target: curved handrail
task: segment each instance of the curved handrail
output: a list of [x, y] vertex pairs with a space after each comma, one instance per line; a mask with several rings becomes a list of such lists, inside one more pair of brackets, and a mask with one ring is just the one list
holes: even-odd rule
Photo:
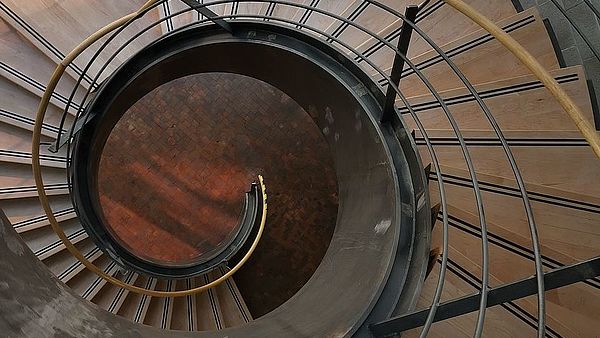
[[159, 291], [146, 289], [125, 283], [100, 269], [86, 258], [70, 241], [54, 216], [44, 186], [41, 170], [39, 145], [40, 143], [42, 123], [52, 94], [69, 64], [83, 51], [100, 38], [134, 18], [158, 0], [150, 0], [137, 11], [129, 14], [105, 26], [86, 39], [74, 49], [59, 63], [54, 71], [38, 107], [33, 133], [32, 144], [32, 164], [34, 177], [40, 201], [53, 230], [70, 253], [87, 268], [110, 283], [133, 292], [150, 296], [161, 297], [181, 297], [196, 294], [217, 286], [229, 278], [246, 263], [256, 248], [264, 230], [266, 221], [267, 203], [266, 187], [262, 176], [258, 176], [263, 198], [261, 220], [257, 234], [248, 251], [237, 264], [226, 273], [217, 279], [205, 285], [187, 290], [175, 291]]
[[151, 290], [133, 285], [127, 284], [103, 271], [90, 261], [74, 246], [58, 223], [51, 209], [48, 198], [45, 192], [41, 171], [39, 147], [42, 123], [52, 94], [68, 65], [83, 51], [96, 41], [135, 17], [159, 0], [150, 0], [137, 11], [129, 14], [105, 26], [87, 38], [68, 54], [56, 68], [51, 78], [38, 108], [33, 134], [32, 145], [32, 166], [39, 198], [53, 230], [70, 253], [87, 268], [110, 283], [133, 292], [150, 296], [161, 297], [181, 297], [200, 293], [221, 284], [241, 268], [248, 260], [256, 248], [264, 230], [266, 221], [267, 203], [266, 190], [262, 176], [258, 176], [263, 198], [261, 220], [257, 234], [249, 250], [233, 268], [217, 279], [203, 286], [179, 291], [161, 291]]

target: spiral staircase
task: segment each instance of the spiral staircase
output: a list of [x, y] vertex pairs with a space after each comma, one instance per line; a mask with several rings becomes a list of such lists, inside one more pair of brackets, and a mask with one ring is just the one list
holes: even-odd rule
[[[545, 23], [535, 7], [524, 10], [517, 1], [468, 0], [466, 11], [459, 1], [363, 0], [225, 1], [29, 1], [1, 0], [0, 47], [0, 208], [6, 216], [1, 221], [0, 330], [7, 337], [270, 337], [406, 336], [597, 337], [600, 330], [600, 163], [598, 159], [600, 113], [583, 66], [563, 66], [553, 27]], [[335, 232], [324, 258], [308, 282], [290, 299], [264, 316], [252, 316], [234, 275], [261, 242], [261, 232], [270, 225], [267, 209], [269, 178], [259, 179], [248, 192], [239, 234], [220, 255], [186, 269], [149, 264], [117, 245], [102, 227], [94, 199], [98, 157], [115, 123], [130, 106], [157, 86], [184, 76], [209, 72], [244, 74], [267, 82], [291, 96], [310, 115], [330, 147], [337, 175], [340, 201]], [[522, 58], [536, 61], [558, 85], [554, 88]], [[478, 12], [515, 41], [508, 42], [476, 18]], [[530, 55], [517, 57], [518, 45]]]

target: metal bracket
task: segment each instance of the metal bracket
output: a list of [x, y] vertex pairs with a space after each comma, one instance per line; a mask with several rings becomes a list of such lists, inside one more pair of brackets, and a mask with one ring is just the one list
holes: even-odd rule
[[218, 25], [222, 28], [227, 31], [231, 34], [233, 34], [233, 30], [230, 24], [224, 20], [218, 15], [214, 12], [208, 8], [207, 8], [205, 4], [200, 3], [195, 0], [180, 0], [191, 8], [195, 10], [206, 17], [214, 23]]
[[90, 121], [94, 119], [95, 115], [87, 115], [79, 118], [73, 126], [67, 132], [63, 134], [58, 136], [56, 141], [48, 148], [48, 152], [49, 151], [53, 153], [57, 153], [61, 148], [69, 142], [69, 135], [74, 136], [81, 130], [85, 124], [89, 123]]

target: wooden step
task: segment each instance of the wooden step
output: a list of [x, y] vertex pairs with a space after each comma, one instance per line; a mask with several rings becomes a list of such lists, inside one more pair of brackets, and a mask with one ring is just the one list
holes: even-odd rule
[[[138, 323], [143, 322], [146, 316], [151, 297], [149, 296], [133, 292], [129, 292], [125, 300], [119, 310], [118, 315]], [[133, 285], [150, 290], [154, 290], [158, 279], [146, 276], [140, 276]]]
[[[462, 213], [453, 207], [449, 212], [453, 219], [458, 219], [466, 224], [470, 224], [472, 228], [459, 226], [450, 226], [449, 231], [450, 248], [449, 256], [452, 261], [480, 281], [482, 261], [480, 233], [477, 232], [478, 226], [478, 218], [468, 213]], [[518, 253], [508, 249], [495, 240], [497, 234], [495, 230], [496, 226], [490, 223], [489, 234], [491, 240], [489, 246], [489, 268], [490, 280], [489, 285], [493, 287], [527, 278], [534, 274], [533, 260]], [[593, 313], [597, 313], [600, 304], [582, 301], [570, 301], [571, 305], [577, 302], [578, 306], [571, 306], [558, 299], [553, 299], [549, 297], [546, 302], [551, 303], [556, 302], [564, 310], [559, 314], [551, 310], [547, 310], [547, 326], [551, 329], [560, 333], [564, 336], [575, 336], [574, 328], [576, 327], [579, 335], [588, 336], [594, 332], [593, 325], [586, 324], [593, 321], [591, 317]], [[596, 281], [591, 285], [579, 283], [570, 287], [569, 291], [562, 290], [563, 294], [568, 295], [567, 299], [580, 299], [582, 295], [594, 296], [600, 294], [600, 283]], [[535, 314], [537, 307], [537, 301], [533, 296], [514, 302], [529, 314]], [[439, 245], [441, 240], [441, 229], [434, 234], [433, 244]], [[545, 270], [557, 267], [555, 266], [545, 266]], [[546, 246], [541, 250], [544, 254]], [[510, 236], [504, 238], [510, 241]], [[569, 311], [565, 311], [567, 307]]]
[[[196, 295], [197, 312], [196, 315], [198, 326], [198, 330], [205, 331], [222, 329], [222, 328], [226, 327], [225, 318], [225, 313], [223, 312], [222, 305], [218, 296], [217, 291], [213, 288]], [[214, 274], [205, 274], [196, 278], [196, 285], [206, 285], [218, 277]]]
[[[475, 90], [481, 97], [500, 127], [504, 131], [579, 131], [572, 120], [547, 89], [532, 75], [526, 75], [493, 82], [475, 85]], [[479, 105], [469, 91], [463, 88], [439, 92], [458, 125], [461, 131], [488, 131], [493, 130]], [[585, 115], [589, 122], [593, 124], [593, 112], [584, 72], [581, 66], [575, 66], [549, 72], [573, 100]], [[431, 94], [408, 98], [410, 105], [427, 130], [451, 130], [451, 126], [439, 102]], [[408, 109], [401, 101], [397, 101], [400, 112], [412, 128], [417, 128]]]
[[[25, 151], [12, 150], [4, 149], [0, 149], [0, 162], [9, 163], [28, 164], [32, 164], [32, 156], [31, 152]], [[50, 153], [40, 155], [40, 165], [46, 167], [62, 168], [66, 168], [66, 157]]]
[[[137, 297], [139, 300], [136, 305], [136, 310], [134, 318], [133, 316], [133, 321], [137, 323], [143, 323], [147, 314], [150, 303], [152, 297], [147, 295], [139, 295], [138, 293]], [[154, 278], [148, 278], [145, 286], [143, 287], [149, 290], [155, 290], [158, 279]]]
[[[218, 299], [223, 315], [224, 326], [227, 327], [239, 326], [252, 321], [252, 316], [249, 311], [240, 292], [237, 287], [233, 278], [228, 278], [227, 280], [215, 288]], [[220, 276], [224, 274], [226, 270], [222, 268], [214, 273]]]
[[[600, 231], [597, 226], [600, 221], [600, 204], [594, 204], [593, 200], [579, 195], [576, 200], [581, 200], [578, 204], [571, 202], [572, 207], [545, 202], [536, 199], [532, 193], [531, 204], [540, 241], [550, 258], [565, 264], [574, 263], [600, 254]], [[487, 190], [487, 177], [480, 178], [486, 219], [489, 223], [497, 225], [499, 235], [509, 238], [514, 242], [524, 247], [530, 247], [530, 231], [523, 205], [522, 198], [493, 192]], [[469, 186], [462, 186], [454, 184], [449, 183], [444, 186], [448, 202], [465, 213], [478, 214], [473, 193], [473, 189]], [[438, 182], [430, 181], [431, 195], [433, 199], [438, 199]], [[455, 169], [442, 169], [452, 175], [465, 177], [466, 172]], [[569, 194], [559, 194], [558, 198], [568, 198]], [[527, 190], [534, 189], [530, 183]], [[579, 206], [587, 206], [582, 210]], [[498, 184], [490, 180], [492, 184]]]
[[[63, 247], [63, 249], [48, 257], [43, 261], [50, 271], [56, 276], [64, 282], [68, 282], [77, 273], [83, 271], [84, 267], [70, 252]], [[93, 261], [101, 257], [102, 253], [97, 250], [97, 248], [91, 239], [85, 238], [84, 240], [74, 241], [75, 247], [86, 257]]]
[[[77, 260], [70, 253], [63, 251], [56, 255], [58, 256], [72, 257], [68, 260], [71, 264], [63, 266], [55, 266], [53, 271], [57, 277], [65, 284], [78, 275], [86, 271], [85, 265]], [[103, 256], [103, 252], [89, 239], [80, 242], [79, 249], [86, 259], [95, 265], [97, 260]], [[46, 260], [47, 264], [51, 260]]]
[[[297, 21], [320, 31], [326, 31], [333, 28], [332, 24], [339, 23], [339, 21], [327, 15], [322, 14], [318, 12], [302, 9], [295, 15], [300, 15]], [[355, 0], [349, 0], [331, 1], [319, 0], [318, 2], [312, 1], [312, 5], [325, 12], [332, 13], [342, 16], [342, 13], [349, 10], [352, 6], [357, 6], [359, 1]], [[306, 29], [304, 31], [311, 34], [315, 34], [316, 32]], [[262, 14], [266, 13], [264, 9], [261, 13]]]
[[[552, 137], [552, 133], [531, 131], [526, 134], [527, 138], [522, 138], [523, 142], [516, 138], [511, 138], [511, 133], [506, 133], [509, 144], [513, 144], [511, 149], [520, 172], [525, 181], [534, 184], [550, 187], [569, 192], [596, 197], [600, 197], [600, 163], [591, 149], [581, 137], [571, 140]], [[476, 143], [468, 148], [476, 172], [506, 178], [514, 178], [514, 173], [506, 157], [504, 149], [497, 142], [493, 144], [486, 144], [480, 145]], [[445, 144], [434, 147], [439, 161], [443, 165], [465, 170], [467, 167], [461, 147], [456, 144]], [[420, 146], [421, 154], [429, 162], [428, 153], [425, 146]], [[495, 134], [487, 133], [486, 138], [495, 139]]]
[[177, 8], [180, 4], [175, 4], [180, 1], [166, 1], [157, 6], [158, 13], [161, 20], [160, 27], [162, 34], [166, 34], [172, 31], [176, 28], [174, 23], [177, 23], [177, 28], [181, 26], [183, 20], [187, 17], [183, 14], [172, 17], [171, 16], [178, 12]]
[[[117, 314], [130, 291], [120, 288], [110, 283], [106, 283], [102, 289], [92, 298], [92, 302], [112, 313]], [[138, 273], [120, 271], [115, 276], [120, 280], [128, 284], [134, 284], [139, 277]]]
[[181, 0], [169, 0], [158, 6], [159, 13], [161, 19], [171, 15], [176, 15], [175, 16], [161, 23], [161, 29], [164, 34], [175, 29], [179, 28], [192, 22], [197, 20], [197, 11], [193, 10], [190, 10], [178, 15], [175, 14], [182, 11], [191, 8]]
[[[100, 282], [104, 280], [89, 269], [85, 268], [82, 271], [65, 283], [76, 293], [84, 298], [89, 299], [94, 296], [92, 294], [97, 288], [98, 292], [101, 287]], [[115, 265], [111, 259], [107, 255], [103, 255], [95, 260], [94, 264], [104, 271], [110, 273], [110, 271], [115, 271], [118, 269], [110, 269], [110, 267]]]
[[[339, 15], [352, 21], [358, 25], [373, 33], [378, 33], [388, 27], [401, 25], [402, 20], [387, 10], [365, 1], [355, 1]], [[329, 26], [326, 32], [343, 41], [351, 47], [358, 47], [373, 37], [368, 33], [353, 26], [337, 21]], [[417, 5], [421, 2], [414, 0], [384, 0], [378, 2], [404, 15], [405, 8], [410, 5]]]
[[[174, 298], [170, 297], [152, 297], [143, 323], [155, 327], [162, 329], [170, 329], [173, 315], [173, 306]], [[161, 280], [163, 279], [157, 281], [156, 289], [163, 291], [171, 291], [175, 290], [175, 280]]]
[[[0, 55], [4, 55], [1, 63], [0, 61], [0, 75], [12, 81], [38, 96], [41, 96], [53, 72], [56, 68], [57, 64], [38, 49], [9, 25], [4, 20], [0, 19]], [[67, 103], [73, 89], [77, 89], [73, 101], [76, 108], [83, 100], [83, 87], [78, 86], [75, 80], [68, 75], [65, 75], [58, 84], [51, 100], [61, 108]]]
[[[46, 84], [34, 80], [25, 73], [6, 64], [0, 62], [0, 76], [4, 79], [12, 82], [19, 86], [23, 90], [29, 91], [41, 99], [46, 89]], [[68, 96], [62, 95], [54, 91], [49, 101], [62, 111], [66, 108], [69, 101]], [[81, 107], [80, 103], [74, 100], [69, 105], [68, 114], [75, 116]], [[77, 96], [83, 96], [82, 94]]]
[[[14, 83], [0, 76], [0, 95], [4, 99], [0, 104], [0, 122], [21, 128], [26, 130], [33, 131], [36, 115], [40, 100], [39, 97], [25, 90]], [[42, 135], [48, 136], [54, 138], [57, 134], [61, 119], [63, 115], [63, 111], [51, 103], [47, 109], [42, 130]], [[67, 115], [66, 120], [66, 126], [70, 126], [72, 122], [72, 116]]]
[[[513, 227], [495, 223], [486, 217], [486, 223], [490, 245], [493, 245], [495, 249], [501, 248], [511, 254], [517, 255], [525, 261], [534, 262], [535, 258], [530, 234], [523, 235]], [[473, 236], [477, 238], [481, 238], [481, 230], [480, 219], [475, 214], [465, 211], [454, 205], [448, 203], [447, 206], [449, 228], [450, 228], [459, 235], [451, 237], [456, 238], [458, 242], [453, 242], [455, 247], [460, 247], [457, 243], [462, 243], [458, 240], [462, 236]], [[541, 258], [545, 268], [552, 269], [559, 267], [566, 264], [571, 264], [579, 261], [575, 258], [570, 256], [568, 252], [561, 252], [552, 246], [545, 243], [540, 243]], [[432, 247], [442, 247], [443, 218], [441, 212], [437, 218], [436, 222], [440, 229], [435, 229], [436, 233], [435, 238], [432, 243]], [[526, 278], [533, 274], [532, 266], [528, 265], [526, 270], [519, 272], [515, 272], [515, 278]], [[471, 249], [476, 250], [481, 248], [481, 242]], [[500, 262], [497, 267], [502, 268]]]
[[[235, 3], [228, 3], [224, 5], [223, 11], [224, 15], [242, 15], [240, 16], [249, 15], [264, 15], [268, 9], [269, 5], [264, 3], [243, 3], [237, 2]], [[307, 4], [308, 1], [304, 0], [300, 0], [299, 3], [303, 4]], [[276, 11], [278, 10], [276, 7]]]
[[[489, 82], [529, 74], [530, 72], [511, 52], [486, 32], [480, 30], [441, 47], [451, 58], [453, 62], [472, 84]], [[524, 47], [541, 65], [550, 70], [559, 68], [556, 55], [548, 34], [540, 16], [535, 9], [530, 9], [499, 22], [499, 25]], [[436, 51], [431, 51], [411, 59], [411, 61], [431, 83], [437, 91], [465, 87], [462, 82]], [[402, 77], [400, 87], [406, 97], [431, 93], [416, 73], [406, 67]]]
[[[418, 27], [431, 38], [436, 45], [442, 46], [481, 29], [478, 25], [461, 13], [456, 11], [442, 0], [433, 0], [429, 5], [419, 12], [416, 22]], [[493, 21], [497, 22], [516, 14], [514, 7], [509, 1], [499, 1], [493, 2], [485, 0], [471, 0], [467, 2], [481, 13]], [[362, 42], [358, 49], [383, 70], [391, 68], [395, 53], [388, 47], [382, 47], [381, 43], [372, 38]], [[431, 46], [417, 32], [413, 32], [407, 56], [413, 58], [432, 50]], [[378, 32], [379, 36], [384, 37], [396, 48], [402, 20], [396, 20]], [[441, 23], [452, 23], [446, 25], [440, 30]], [[399, 11], [404, 15], [404, 8]]]
[[[588, 195], [560, 189], [550, 186], [544, 186], [525, 181], [525, 187], [531, 200], [537, 202], [541, 202], [557, 206], [569, 208], [582, 211], [596, 213], [600, 212], [600, 197]], [[477, 178], [480, 183], [483, 190], [495, 192], [514, 197], [519, 197], [520, 192], [516, 181], [514, 177], [503, 177], [477, 172]], [[470, 180], [467, 170], [442, 165], [441, 170], [448, 183], [457, 182]], [[431, 173], [430, 177], [435, 180], [436, 173]]]
[[[281, 4], [269, 3], [264, 3], [259, 10], [259, 15], [263, 15], [268, 16], [274, 18], [274, 22], [285, 25], [289, 25], [291, 24], [285, 21], [293, 21], [294, 18], [298, 17], [304, 10], [298, 7], [294, 6], [289, 6]], [[300, 3], [298, 4], [310, 5], [310, 0], [300, 0], [296, 2]], [[278, 21], [275, 19], [280, 19], [284, 20], [284, 21]], [[231, 13], [231, 9], [230, 12], [225, 12], [225, 14]], [[235, 8], [233, 8], [233, 9], [235, 13]]]
[[[75, 2], [61, 2], [57, 1], [41, 2], [34, 1], [25, 3], [17, 0], [3, 1], [4, 10], [0, 11], [0, 16], [28, 39], [43, 52], [55, 61], [60, 61], [60, 55], [64, 56], [86, 38], [101, 28], [119, 18], [138, 10], [146, 2], [142, 0], [123, 2], [92, 1], [83, 3]], [[118, 36], [99, 57], [100, 62], [93, 64], [91, 74], [96, 74], [99, 69], [98, 65], [104, 63], [112, 53], [128, 39], [140, 30], [158, 19], [158, 10], [150, 12], [142, 18], [134, 22]], [[156, 28], [144, 34], [121, 53], [113, 64], [119, 64], [148, 43], [160, 36], [160, 29]], [[90, 48], [74, 61], [79, 69], [83, 69], [87, 61], [91, 59], [95, 48]], [[111, 65], [109, 71], [115, 70]], [[61, 24], [57, 25], [58, 19]]]
[[[210, 22], [202, 14], [195, 10], [187, 10], [191, 8], [187, 4], [180, 0], [169, 0], [158, 6], [159, 15], [161, 19], [171, 16], [172, 17], [162, 22], [160, 26], [163, 34], [167, 33], [187, 25], [193, 22], [200, 21]], [[218, 4], [206, 6], [206, 8], [220, 16], [226, 14], [229, 4], [218, 3]], [[209, 4], [216, 1], [214, 0], [204, 0], [200, 2], [204, 4]]]
[[[3, 163], [0, 175], [0, 200], [18, 199], [38, 196], [35, 181], [32, 174], [31, 166], [27, 165], [12, 163]], [[49, 168], [45, 168], [42, 173], [47, 195], [61, 195], [68, 194], [68, 187], [63, 169]]]
[[[65, 249], [65, 247], [58, 237], [50, 227], [47, 227], [20, 234], [23, 239], [38, 258], [38, 259], [43, 260]], [[88, 238], [88, 235], [77, 220], [68, 220], [59, 224], [72, 243], [78, 243]]]
[[[197, 330], [198, 324], [196, 316], [197, 305], [195, 296], [187, 296], [185, 297], [177, 297], [173, 299], [173, 312], [171, 325], [171, 329], [185, 331], [193, 331]], [[176, 280], [176, 290], [188, 290], [196, 286], [196, 284], [193, 279]]]
[[[0, 161], [7, 163], [14, 163], [31, 164], [31, 150], [32, 132], [9, 124], [0, 123]], [[66, 149], [62, 149], [59, 153], [52, 153], [48, 151], [48, 145], [42, 145], [40, 148], [40, 161], [45, 166], [49, 167], [62, 168], [66, 168], [66, 159], [65, 155]], [[49, 143], [55, 140], [54, 139], [42, 136], [42, 142]]]
[[[45, 213], [37, 197], [23, 199], [3, 201], [0, 205], [0, 207], [6, 215], [17, 232], [21, 233], [48, 226], [50, 225]], [[55, 218], [60, 222], [76, 218], [77, 217], [69, 196], [50, 196], [49, 201], [54, 213]]]

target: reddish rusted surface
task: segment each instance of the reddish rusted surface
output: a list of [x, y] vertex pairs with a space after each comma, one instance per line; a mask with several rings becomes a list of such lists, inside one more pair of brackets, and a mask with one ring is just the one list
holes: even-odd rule
[[99, 188], [104, 215], [112, 230], [131, 251], [144, 258], [165, 263], [183, 263], [193, 261], [222, 243], [239, 221], [244, 193], [258, 174], [264, 175], [269, 195], [269, 205], [266, 232], [254, 256], [235, 278], [253, 314], [257, 316], [267, 312], [292, 296], [314, 272], [328, 246], [335, 224], [337, 209], [337, 192], [334, 168], [327, 145], [310, 117], [291, 99], [270, 85], [245, 77], [228, 74], [206, 74], [191, 76], [171, 82], [158, 88], [136, 103], [123, 117], [112, 132], [102, 155], [99, 173]]

